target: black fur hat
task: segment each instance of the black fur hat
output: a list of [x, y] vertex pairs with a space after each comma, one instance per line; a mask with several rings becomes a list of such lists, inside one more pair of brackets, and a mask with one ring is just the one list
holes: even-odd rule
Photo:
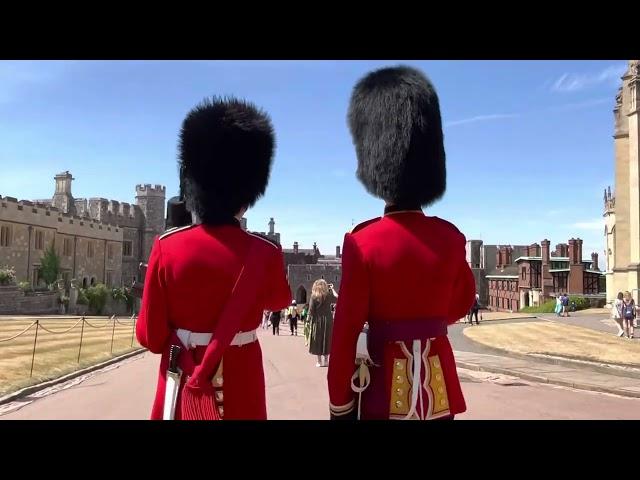
[[445, 154], [439, 101], [433, 85], [420, 71], [410, 67], [399, 66], [373, 71], [360, 80], [354, 88], [349, 106], [348, 121], [356, 150], [358, 162], [357, 176], [369, 193], [396, 205], [413, 206], [425, 206], [441, 198], [446, 188]]
[[274, 132], [269, 116], [253, 104], [233, 97], [213, 97], [202, 102], [189, 112], [182, 125], [179, 142], [179, 166], [188, 208], [196, 213], [202, 222], [210, 224], [229, 219], [244, 207], [251, 207], [264, 193], [268, 183], [275, 146]]

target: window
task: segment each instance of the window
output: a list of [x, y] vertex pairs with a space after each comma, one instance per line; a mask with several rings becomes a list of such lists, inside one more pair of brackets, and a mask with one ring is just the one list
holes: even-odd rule
[[522, 280], [526, 280], [527, 276], [526, 267], [522, 267], [521, 272], [521, 278]]
[[114, 245], [112, 244], [108, 244], [108, 259], [113, 259], [114, 257]]
[[1, 227], [0, 225], [0, 247], [7, 247], [11, 246], [11, 232], [10, 227], [6, 225], [2, 225]]
[[68, 257], [72, 256], [72, 242], [70, 238], [64, 238], [63, 243], [63, 255]]
[[87, 256], [90, 258], [94, 257], [94, 242], [92, 241], [88, 241], [87, 246]]
[[44, 250], [44, 232], [41, 230], [36, 230], [35, 235], [35, 249], [38, 250]]
[[107, 271], [106, 274], [106, 286], [108, 287], [112, 287], [113, 285], [113, 272], [111, 271]]
[[124, 241], [123, 244], [123, 256], [132, 256], [132, 242], [130, 241]]

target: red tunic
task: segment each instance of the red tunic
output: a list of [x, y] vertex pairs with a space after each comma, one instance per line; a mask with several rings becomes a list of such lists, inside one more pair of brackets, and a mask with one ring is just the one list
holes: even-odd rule
[[[345, 235], [342, 260], [342, 279], [334, 322], [328, 381], [332, 415], [344, 415], [358, 408], [358, 400], [351, 387], [351, 378], [355, 369], [356, 342], [365, 322], [369, 322], [371, 330], [382, 324], [404, 326], [424, 322], [442, 323], [442, 328], [457, 321], [467, 313], [475, 298], [475, 281], [466, 260], [464, 236], [452, 224], [436, 217], [425, 216], [419, 209], [389, 213], [359, 225], [352, 232]], [[464, 412], [466, 408], [451, 347], [447, 335], [416, 336], [407, 341], [387, 339], [378, 358], [373, 358], [380, 366], [370, 368], [372, 384], [383, 385], [380, 389], [370, 388], [364, 391], [361, 402], [361, 419], [403, 418], [409, 413], [414, 389], [414, 357], [421, 362], [420, 388], [414, 418], [429, 419], [453, 415]], [[420, 352], [416, 355], [416, 343]]]
[[[180, 328], [196, 332], [213, 332], [218, 328], [217, 321], [235, 283], [250, 245], [255, 244], [266, 265], [269, 281], [255, 287], [254, 296], [245, 300], [252, 303], [251, 313], [242, 319], [241, 331], [249, 331], [258, 328], [264, 310], [279, 310], [285, 308], [292, 299], [284, 270], [283, 256], [280, 247], [263, 238], [244, 231], [236, 224], [215, 226], [190, 226], [168, 232], [156, 239], [152, 249], [146, 274], [142, 305], [136, 329], [138, 341], [153, 353], [163, 354], [151, 419], [162, 419], [168, 359], [166, 353], [171, 331]], [[224, 392], [224, 419], [266, 419], [265, 383], [260, 345], [257, 341], [243, 346], [231, 346], [226, 349], [223, 360]], [[200, 361], [207, 347], [199, 345], [195, 352], [196, 361]], [[179, 400], [175, 418], [181, 419]]]

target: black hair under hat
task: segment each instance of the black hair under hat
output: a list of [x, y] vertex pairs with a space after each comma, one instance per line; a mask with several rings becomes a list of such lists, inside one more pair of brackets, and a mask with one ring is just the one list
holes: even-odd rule
[[231, 97], [226, 98], [212, 97], [201, 102], [187, 114], [182, 126], [179, 143], [179, 165], [184, 184], [184, 195], [190, 210], [194, 211], [204, 224], [214, 224], [232, 217], [242, 208], [252, 206], [265, 192], [269, 177], [275, 146], [274, 132], [269, 116], [252, 103]]
[[397, 205], [425, 206], [441, 198], [446, 188], [446, 168], [441, 117], [438, 97], [432, 83], [419, 71], [411, 67], [399, 66], [373, 71], [360, 80], [353, 89], [348, 114], [348, 123], [356, 150], [358, 162], [357, 176], [370, 194]]

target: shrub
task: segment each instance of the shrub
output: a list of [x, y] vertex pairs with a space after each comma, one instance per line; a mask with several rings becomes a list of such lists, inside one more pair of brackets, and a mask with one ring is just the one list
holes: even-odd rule
[[120, 288], [114, 288], [112, 291], [112, 297], [114, 300], [123, 302], [126, 306], [128, 312], [132, 311], [134, 303], [134, 297], [132, 293], [130, 288], [124, 286]]
[[78, 292], [78, 297], [76, 303], [80, 305], [88, 305], [89, 303], [88, 298], [86, 294], [86, 289], [79, 289]]
[[101, 315], [104, 308], [106, 304], [109, 293], [108, 288], [103, 284], [99, 283], [99, 284], [93, 286], [86, 289], [85, 293], [88, 303], [89, 308], [91, 312], [97, 315]]
[[49, 286], [53, 285], [57, 280], [60, 269], [60, 259], [56, 253], [53, 244], [51, 244], [42, 257], [41, 262], [41, 276], [45, 283]]
[[0, 285], [4, 286], [11, 285], [15, 284], [15, 278], [16, 280], [15, 272], [15, 268], [6, 266], [5, 268], [0, 268]]
[[570, 296], [569, 299], [569, 303], [570, 307], [574, 302], [576, 311], [578, 310], [582, 310], [590, 308], [591, 304], [589, 300], [589, 299], [582, 297], [574, 296]]
[[18, 287], [25, 293], [33, 291], [30, 282], [26, 281], [23, 281], [18, 283]]
[[530, 313], [555, 313], [555, 306], [556, 302], [554, 298], [543, 303], [542, 305], [536, 306], [525, 307], [520, 310], [521, 312]]

